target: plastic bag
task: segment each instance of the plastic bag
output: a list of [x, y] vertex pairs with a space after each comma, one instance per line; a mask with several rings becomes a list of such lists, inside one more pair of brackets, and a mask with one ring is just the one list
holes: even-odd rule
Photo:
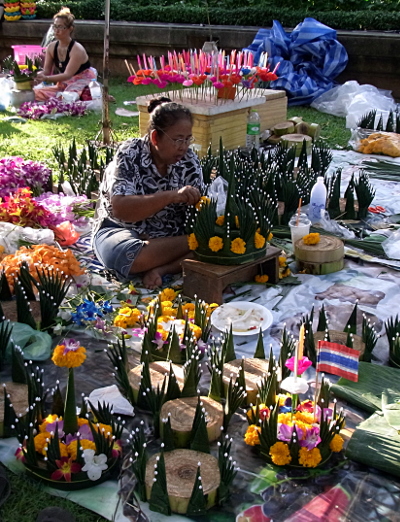
[[[27, 360], [42, 361], [46, 360], [50, 357], [51, 351], [52, 338], [48, 333], [35, 330], [28, 325], [23, 323], [14, 322], [10, 322], [10, 324], [13, 328], [11, 334], [11, 341], [22, 349], [24, 359]], [[9, 343], [7, 350], [8, 357], [11, 353], [11, 344]]]
[[396, 109], [396, 103], [391, 95], [391, 91], [381, 90], [372, 85], [367, 84], [361, 85], [356, 81], [349, 81], [340, 86], [337, 86], [318, 97], [311, 104], [312, 107], [322, 112], [342, 117], [346, 117], [346, 128], [356, 128], [358, 122], [365, 114], [374, 109], [376, 109], [382, 113], [383, 117], [387, 119], [389, 112]]
[[320, 224], [325, 231], [330, 232], [344, 239], [352, 239], [356, 237], [353, 231], [351, 231], [345, 227], [341, 226], [336, 220], [331, 220], [328, 212], [326, 211], [321, 213], [321, 217]]
[[6, 254], [13, 254], [20, 248], [21, 241], [25, 241], [34, 244], [43, 244], [54, 245], [54, 232], [49, 229], [34, 229], [30, 227], [23, 227], [6, 222], [0, 222], [0, 245], [4, 247]]
[[400, 135], [393, 132], [385, 132], [368, 129], [356, 128], [358, 129], [352, 129], [352, 132], [349, 144], [356, 151], [366, 154], [383, 154], [395, 158], [400, 157]]
[[225, 211], [226, 202], [228, 187], [228, 182], [222, 176], [218, 176], [211, 184], [208, 190], [208, 197], [217, 201], [216, 211], [218, 216], [224, 215]]
[[400, 230], [396, 230], [395, 232], [391, 233], [389, 237], [381, 243], [383, 249], [388, 258], [393, 259], [400, 260]]
[[11, 89], [12, 89], [13, 83], [10, 79], [6, 78], [0, 78], [0, 111], [4, 111], [9, 106]]

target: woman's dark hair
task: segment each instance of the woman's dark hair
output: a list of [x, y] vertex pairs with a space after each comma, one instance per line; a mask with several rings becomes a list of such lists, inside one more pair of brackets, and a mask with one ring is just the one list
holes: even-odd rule
[[153, 129], [165, 131], [174, 125], [180, 120], [184, 119], [189, 120], [192, 125], [193, 123], [193, 118], [189, 109], [182, 105], [171, 101], [169, 98], [161, 97], [150, 101], [148, 108], [150, 115], [148, 131], [150, 133]]

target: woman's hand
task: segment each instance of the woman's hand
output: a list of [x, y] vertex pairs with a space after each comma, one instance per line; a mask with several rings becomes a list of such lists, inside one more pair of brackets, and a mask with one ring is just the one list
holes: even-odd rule
[[39, 71], [36, 76], [36, 79], [40, 81], [45, 81], [45, 75], [44, 71]]
[[181, 188], [175, 191], [174, 203], [181, 203], [189, 205], [196, 205], [200, 199], [201, 195], [200, 191], [196, 188], [189, 185]]

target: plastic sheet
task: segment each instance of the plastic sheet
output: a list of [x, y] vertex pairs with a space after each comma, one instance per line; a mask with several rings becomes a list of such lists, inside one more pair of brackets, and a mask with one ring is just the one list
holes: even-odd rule
[[344, 70], [348, 61], [348, 56], [344, 46], [337, 41], [336, 31], [312, 18], [305, 18], [303, 22], [297, 25], [291, 34], [286, 33], [280, 23], [274, 19], [272, 30], [260, 29], [251, 45], [246, 50], [252, 51], [255, 55], [254, 63], [257, 64], [261, 53], [266, 51], [270, 57], [269, 64], [272, 69], [280, 62], [277, 72], [279, 79], [271, 82], [271, 89], [285, 89], [288, 95], [288, 105], [302, 105], [311, 103], [314, 99], [334, 86], [333, 80]]
[[217, 201], [217, 205], [216, 210], [218, 216], [224, 214], [225, 210], [227, 193], [228, 187], [228, 183], [222, 176], [218, 176], [211, 184], [208, 190], [208, 197]]
[[22, 241], [28, 242], [34, 244], [44, 244], [53, 245], [55, 239], [53, 230], [47, 229], [34, 229], [30, 227], [22, 227], [6, 222], [0, 222], [0, 246], [3, 246], [6, 254], [14, 254], [20, 247]]
[[356, 128], [359, 120], [368, 112], [376, 108], [379, 113], [379, 118], [381, 114], [386, 121], [390, 111], [396, 110], [396, 104], [391, 94], [391, 91], [381, 90], [374, 86], [367, 84], [361, 85], [356, 81], [349, 81], [340, 86], [337, 86], [324, 93], [319, 96], [311, 103], [311, 107], [325, 113], [341, 117], [346, 117], [346, 128]]
[[[9, 324], [13, 326], [11, 335], [11, 339], [15, 344], [21, 348], [23, 352], [23, 356], [25, 360], [42, 361], [49, 359], [51, 352], [52, 337], [47, 333], [35, 330], [28, 325], [22, 323], [12, 322]], [[7, 351], [8, 353], [11, 348], [9, 344]]]

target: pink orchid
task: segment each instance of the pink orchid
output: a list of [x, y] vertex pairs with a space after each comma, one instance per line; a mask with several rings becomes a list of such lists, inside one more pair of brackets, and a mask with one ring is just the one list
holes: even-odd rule
[[[312, 362], [306, 357], [302, 357], [302, 358], [298, 360], [297, 376], [298, 375], [302, 375], [312, 364]], [[295, 361], [295, 357], [291, 357], [286, 361], [285, 366], [291, 370], [292, 372], [294, 371]]]
[[300, 439], [298, 444], [302, 447], [306, 447], [308, 450], [312, 450], [314, 448], [321, 442], [321, 438], [319, 434], [320, 432], [319, 427], [313, 427], [311, 428], [307, 428], [306, 431], [304, 438]]
[[152, 342], [155, 344], [156, 344], [158, 350], [161, 350], [163, 347], [163, 345], [168, 343], [168, 341], [164, 341], [163, 338], [162, 333], [158, 332], [155, 333], [155, 338]]

